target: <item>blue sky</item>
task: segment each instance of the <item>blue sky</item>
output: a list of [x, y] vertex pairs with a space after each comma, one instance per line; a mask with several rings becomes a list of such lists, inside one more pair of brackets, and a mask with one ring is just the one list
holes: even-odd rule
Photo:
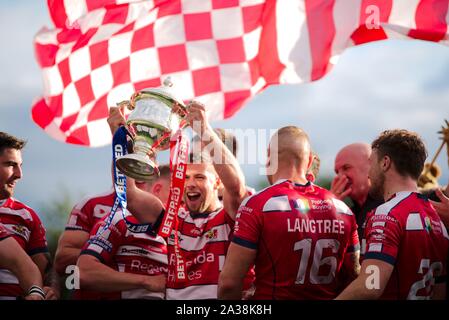
[[[371, 142], [383, 129], [402, 128], [416, 131], [423, 136], [432, 157], [440, 142], [437, 135], [444, 118], [449, 119], [449, 47], [418, 41], [391, 41], [371, 44], [347, 50], [329, 75], [319, 81], [308, 84], [271, 87], [248, 103], [246, 107], [231, 119], [214, 123], [216, 127], [233, 128], [275, 129], [287, 125], [298, 125], [309, 133], [313, 147], [322, 159], [322, 175], [333, 175], [333, 157], [342, 146], [357, 141]], [[0, 130], [25, 138], [29, 141], [24, 154], [24, 178], [17, 186], [16, 197], [38, 209], [46, 202], [57, 199], [64, 187], [76, 199], [87, 194], [100, 192], [110, 186], [109, 168], [111, 153], [109, 147], [92, 149], [64, 144], [54, 140], [48, 136], [32, 122], [30, 112], [32, 101], [41, 93], [42, 83], [40, 72], [35, 61], [32, 43], [33, 36], [44, 25], [50, 26], [45, 1], [0, 1], [0, 41], [3, 45], [0, 55]], [[264, 177], [258, 175], [258, 165], [243, 166], [249, 184], [255, 184]], [[437, 161], [445, 171], [440, 183], [446, 184], [448, 180], [447, 156], [444, 152]]]

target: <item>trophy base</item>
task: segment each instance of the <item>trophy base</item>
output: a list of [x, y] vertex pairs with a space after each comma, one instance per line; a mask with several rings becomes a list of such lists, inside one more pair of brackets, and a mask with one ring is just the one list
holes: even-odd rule
[[149, 181], [159, 176], [159, 171], [156, 164], [146, 155], [134, 154], [128, 154], [116, 160], [116, 164], [118, 169], [124, 174], [129, 177], [139, 181]]

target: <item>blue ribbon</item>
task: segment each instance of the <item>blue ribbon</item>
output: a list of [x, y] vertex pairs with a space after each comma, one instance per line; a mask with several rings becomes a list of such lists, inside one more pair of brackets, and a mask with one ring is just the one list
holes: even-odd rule
[[104, 226], [102, 228], [102, 232], [108, 228], [111, 224], [118, 208], [121, 207], [122, 215], [127, 227], [131, 232], [138, 233], [147, 233], [154, 236], [155, 234], [151, 224], [137, 224], [130, 221], [126, 218], [127, 207], [126, 186], [126, 176], [117, 169], [116, 162], [117, 158], [127, 154], [127, 138], [128, 132], [124, 126], [121, 126], [116, 132], [113, 137], [112, 149], [114, 174], [114, 186], [116, 194], [114, 204]]

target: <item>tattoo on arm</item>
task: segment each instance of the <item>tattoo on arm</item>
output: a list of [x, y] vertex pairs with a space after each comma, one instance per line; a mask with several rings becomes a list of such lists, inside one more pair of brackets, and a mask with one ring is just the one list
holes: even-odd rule
[[358, 275], [359, 275], [361, 270], [361, 266], [359, 261], [360, 257], [360, 251], [356, 251], [352, 254], [351, 255], [351, 261], [353, 262], [354, 270], [353, 269], [354, 274], [353, 275], [355, 279]]

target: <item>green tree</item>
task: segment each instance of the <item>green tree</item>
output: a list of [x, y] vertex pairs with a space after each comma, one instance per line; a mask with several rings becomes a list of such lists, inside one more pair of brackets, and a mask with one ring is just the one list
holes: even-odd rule
[[42, 215], [47, 233], [47, 238], [50, 254], [54, 257], [58, 242], [60, 236], [63, 231], [69, 214], [73, 206], [74, 201], [72, 196], [66, 187], [62, 186], [60, 189], [61, 191], [58, 197], [46, 203], [43, 203], [40, 207], [40, 211]]

